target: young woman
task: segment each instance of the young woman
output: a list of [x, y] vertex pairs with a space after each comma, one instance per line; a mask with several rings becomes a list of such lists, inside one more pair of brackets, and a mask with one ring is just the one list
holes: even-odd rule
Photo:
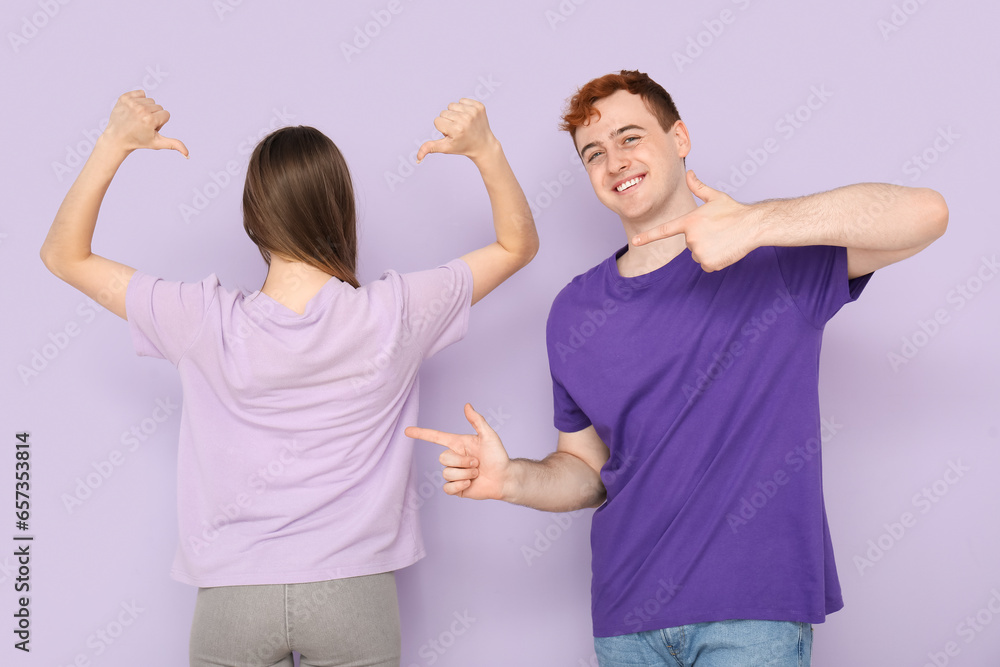
[[402, 430], [417, 417], [417, 371], [421, 361], [466, 334], [469, 308], [533, 258], [539, 244], [528, 204], [489, 125], [482, 103], [466, 99], [450, 104], [433, 123], [445, 136], [420, 147], [418, 160], [433, 152], [467, 155], [479, 169], [490, 198], [497, 241], [434, 269], [406, 274], [389, 271], [372, 283], [360, 286], [356, 277], [356, 226], [353, 188], [345, 160], [330, 139], [311, 127], [283, 127], [263, 139], [250, 157], [243, 199], [244, 227], [269, 266], [263, 288], [251, 294], [224, 289], [214, 274], [199, 282], [169, 282], [94, 254], [90, 248], [100, 204], [118, 167], [134, 149], [174, 149], [188, 156], [183, 142], [158, 134], [170, 114], [139, 89], [120, 96], [106, 128], [59, 209], [40, 254], [50, 271], [128, 321], [137, 354], [167, 359], [179, 370], [183, 391], [178, 457], [179, 542], [171, 576], [199, 587], [190, 643], [191, 665], [292, 665], [292, 650], [300, 652], [302, 667], [345, 665], [397, 666], [401, 657], [394, 571], [424, 556], [410, 476], [412, 447]]

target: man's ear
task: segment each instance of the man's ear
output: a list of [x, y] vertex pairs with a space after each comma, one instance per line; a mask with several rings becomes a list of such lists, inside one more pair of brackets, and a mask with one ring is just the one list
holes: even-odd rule
[[678, 151], [678, 155], [682, 158], [686, 158], [690, 151], [691, 147], [690, 138], [686, 126], [682, 120], [678, 119], [673, 126], [669, 134], [675, 142]]

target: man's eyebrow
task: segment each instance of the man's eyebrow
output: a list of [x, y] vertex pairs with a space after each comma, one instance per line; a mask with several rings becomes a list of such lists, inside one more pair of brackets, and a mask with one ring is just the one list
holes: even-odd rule
[[630, 130], [636, 130], [645, 131], [645, 128], [634, 124], [622, 127], [611, 133], [610, 137], [620, 136], [622, 134]]
[[595, 141], [590, 143], [585, 146], [580, 150], [580, 155], [582, 159], [583, 155], [587, 152], [587, 150], [598, 146], [598, 143], [599, 142]]
[[[613, 138], [631, 130], [636, 130], [645, 131], [645, 128], [634, 124], [630, 124], [613, 131], [608, 136], [613, 139]], [[582, 157], [588, 149], [596, 147], [599, 143], [598, 141], [594, 141], [583, 147], [580, 151], [580, 156]]]

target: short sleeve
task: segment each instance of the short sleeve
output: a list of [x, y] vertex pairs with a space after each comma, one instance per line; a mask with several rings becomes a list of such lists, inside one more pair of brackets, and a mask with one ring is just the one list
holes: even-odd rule
[[423, 357], [427, 358], [464, 337], [468, 328], [471, 305], [473, 279], [470, 267], [464, 260], [456, 259], [447, 264], [431, 270], [400, 274], [403, 304], [403, 323], [408, 333], [424, 352]]
[[591, 421], [573, 399], [560, 381], [553, 374], [553, 385], [554, 425], [558, 430], [565, 433], [573, 433], [581, 430], [591, 425]]
[[165, 359], [176, 365], [199, 334], [209, 307], [217, 296], [220, 282], [214, 273], [199, 282], [167, 281], [137, 270], [130, 279], [126, 292], [126, 313], [134, 347], [138, 355]]
[[802, 313], [818, 328], [822, 328], [839, 310], [843, 305], [857, 299], [871, 277], [871, 273], [852, 279], [848, 279], [847, 262], [847, 249], [839, 246], [802, 246], [798, 247], [774, 247], [780, 272], [790, 295]]
[[553, 388], [554, 426], [561, 432], [572, 433], [590, 426], [592, 422], [573, 398], [561, 379], [559, 371], [565, 368], [566, 357], [565, 344], [554, 332], [561, 329], [557, 325], [565, 296], [565, 289], [554, 301], [550, 311], [546, 327], [546, 342], [550, 372]]

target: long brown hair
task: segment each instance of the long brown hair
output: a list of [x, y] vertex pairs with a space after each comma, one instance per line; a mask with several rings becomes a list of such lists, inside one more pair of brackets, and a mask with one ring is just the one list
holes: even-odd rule
[[345, 159], [335, 144], [320, 131], [308, 126], [283, 127], [266, 136], [255, 148], [249, 160], [242, 203], [245, 230], [269, 266], [272, 252], [313, 266], [357, 288], [359, 284], [356, 276], [357, 254], [356, 214], [353, 185]]

